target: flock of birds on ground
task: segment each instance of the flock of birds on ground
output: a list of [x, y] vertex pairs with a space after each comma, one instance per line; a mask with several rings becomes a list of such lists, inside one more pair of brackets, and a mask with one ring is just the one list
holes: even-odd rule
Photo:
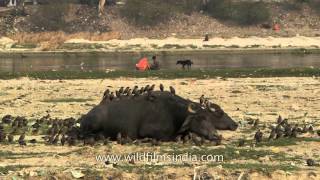
[[[292, 138], [296, 138], [299, 134], [307, 133], [308, 132], [312, 134], [314, 134], [315, 133], [313, 125], [304, 125], [303, 127], [299, 127], [299, 125], [297, 124], [293, 125], [288, 122], [288, 119], [283, 119], [280, 115], [277, 120], [276, 125], [270, 127], [271, 131], [268, 137], [268, 141], [278, 139], [284, 137]], [[263, 132], [259, 129], [258, 129], [255, 134], [254, 137], [256, 144], [260, 143], [262, 141], [263, 137]], [[258, 127], [259, 121], [258, 119], [253, 122], [252, 123], [254, 127]], [[315, 132], [320, 136], [320, 130], [319, 130]]]
[[[25, 140], [26, 135], [30, 130], [32, 135], [39, 135], [40, 130], [45, 135], [41, 138], [49, 145], [59, 145], [63, 146], [67, 144], [72, 147], [78, 144], [80, 139], [83, 143], [83, 145], [88, 145], [93, 146], [97, 144], [108, 145], [111, 140], [110, 138], [106, 138], [103, 134], [99, 134], [85, 137], [81, 137], [80, 129], [79, 127], [80, 119], [77, 120], [73, 118], [61, 119], [53, 119], [48, 115], [36, 120], [29, 128], [28, 121], [25, 117], [14, 117], [10, 115], [7, 115], [2, 118], [2, 122], [0, 124], [0, 143], [13, 143], [18, 142], [18, 145], [25, 146], [29, 143], [34, 144], [39, 141], [36, 139]], [[320, 130], [315, 131], [312, 125], [300, 127], [297, 123], [293, 125], [288, 122], [288, 119], [283, 119], [280, 115], [276, 121], [276, 125], [270, 127], [270, 133], [268, 137], [268, 141], [276, 140], [282, 138], [295, 138], [301, 134], [310, 132], [312, 134], [316, 133], [320, 137]], [[153, 99], [152, 93], [155, 89], [155, 85], [148, 85], [139, 89], [136, 85], [132, 90], [128, 87], [126, 88], [122, 87], [114, 93], [107, 89], [104, 93], [102, 101], [111, 101], [119, 99], [125, 96], [134, 97], [146, 94], [149, 100]], [[118, 133], [117, 138], [113, 140], [122, 145], [129, 144], [151, 143], [153, 145], [159, 145], [160, 143], [158, 140], [149, 138], [134, 140], [130, 139], [130, 137]], [[192, 143], [198, 146], [209, 143], [213, 145], [212, 143], [201, 137], [193, 133], [190, 133], [184, 136], [176, 136], [176, 142], [180, 143]], [[249, 122], [256, 130], [253, 139], [257, 145], [265, 139], [264, 133], [259, 129], [259, 120]], [[201, 105], [208, 103], [208, 100], [202, 95], [199, 100]], [[246, 139], [239, 139], [238, 146], [241, 147], [246, 145]], [[219, 140], [215, 141], [214, 145], [221, 145], [222, 136], [220, 136]], [[308, 159], [307, 164], [311, 166], [315, 164], [314, 160]], [[170, 91], [172, 94], [176, 94], [176, 90], [170, 85]], [[164, 86], [160, 83], [160, 91], [164, 91]], [[11, 131], [8, 133], [5, 132], [5, 125], [8, 132], [11, 126]], [[15, 135], [19, 135], [19, 139], [15, 139]]]
[[[303, 127], [299, 127], [299, 124], [295, 124], [293, 125], [289, 123], [288, 119], [284, 119], [279, 115], [276, 122], [276, 125], [270, 126], [270, 132], [269, 137], [267, 134], [267, 141], [271, 141], [280, 139], [281, 138], [297, 138], [298, 136], [299, 135], [307, 133], [313, 134], [316, 133], [320, 138], [320, 130], [315, 131], [313, 126], [312, 124], [308, 125], [304, 124]], [[258, 126], [259, 126], [259, 119], [252, 121], [248, 124], [252, 124], [254, 128], [258, 128], [254, 135], [254, 140], [256, 145], [262, 142], [264, 137], [264, 134]], [[308, 166], [314, 166], [318, 164], [312, 159], [307, 159], [306, 162]], [[245, 145], [245, 141], [244, 139], [240, 139], [237, 146], [241, 147]]]

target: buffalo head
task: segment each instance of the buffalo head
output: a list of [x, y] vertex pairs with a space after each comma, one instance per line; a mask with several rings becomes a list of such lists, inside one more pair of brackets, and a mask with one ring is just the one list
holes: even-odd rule
[[191, 104], [188, 106], [188, 110], [190, 114], [186, 119], [178, 132], [181, 133], [186, 131], [190, 131], [202, 136], [208, 139], [212, 140], [217, 138], [218, 134], [217, 134], [216, 130], [236, 130], [238, 126], [236, 122], [231, 119], [219, 106], [215, 104], [207, 103], [207, 106], [205, 107], [200, 106], [195, 104]]
[[234, 131], [237, 129], [238, 125], [234, 120], [232, 120], [230, 116], [223, 111], [219, 105], [212, 103], [211, 103], [208, 101], [207, 100], [205, 108], [205, 112], [210, 120], [213, 122], [216, 129], [223, 130], [230, 130]]

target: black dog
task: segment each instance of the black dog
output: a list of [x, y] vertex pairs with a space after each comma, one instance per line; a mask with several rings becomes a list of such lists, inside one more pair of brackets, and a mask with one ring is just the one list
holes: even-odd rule
[[192, 61], [187, 59], [188, 60], [178, 60], [176, 63], [176, 65], [181, 64], [182, 65], [182, 69], [185, 69], [185, 66], [187, 66], [188, 70], [190, 69], [193, 63]]

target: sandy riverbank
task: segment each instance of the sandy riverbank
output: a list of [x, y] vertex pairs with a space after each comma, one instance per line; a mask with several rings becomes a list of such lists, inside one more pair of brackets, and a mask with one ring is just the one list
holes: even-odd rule
[[[66, 40], [56, 49], [49, 49], [56, 51], [83, 51], [87, 50], [92, 51], [92, 50], [101, 51], [141, 51], [186, 50], [196, 50], [217, 49], [215, 50], [224, 49], [237, 49], [241, 50], [252, 49], [285, 49], [292, 48], [319, 49], [320, 45], [320, 37], [314, 37], [296, 36], [294, 37], [257, 37], [237, 38], [239, 37], [227, 38], [214, 37], [207, 41], [203, 41], [203, 39], [179, 39], [174, 37], [170, 37], [165, 39], [156, 39], [140, 38], [125, 40], [113, 39], [106, 41], [95, 41], [84, 39], [72, 39]], [[0, 51], [6, 52], [7, 51], [13, 51], [17, 52], [22, 51], [48, 51], [47, 47], [50, 42], [32, 45], [28, 44], [29, 47], [26, 46], [8, 38], [2, 37], [0, 40]], [[41, 46], [45, 43], [46, 47]]]

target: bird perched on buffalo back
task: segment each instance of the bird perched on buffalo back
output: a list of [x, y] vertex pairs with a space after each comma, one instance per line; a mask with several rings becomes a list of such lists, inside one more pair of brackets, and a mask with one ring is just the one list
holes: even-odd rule
[[168, 87], [170, 88], [170, 91], [174, 96], [175, 94], [176, 93], [174, 88], [172, 86]]
[[260, 143], [262, 141], [263, 135], [263, 134], [259, 128], [258, 130], [255, 134], [254, 138], [256, 142], [256, 143]]

